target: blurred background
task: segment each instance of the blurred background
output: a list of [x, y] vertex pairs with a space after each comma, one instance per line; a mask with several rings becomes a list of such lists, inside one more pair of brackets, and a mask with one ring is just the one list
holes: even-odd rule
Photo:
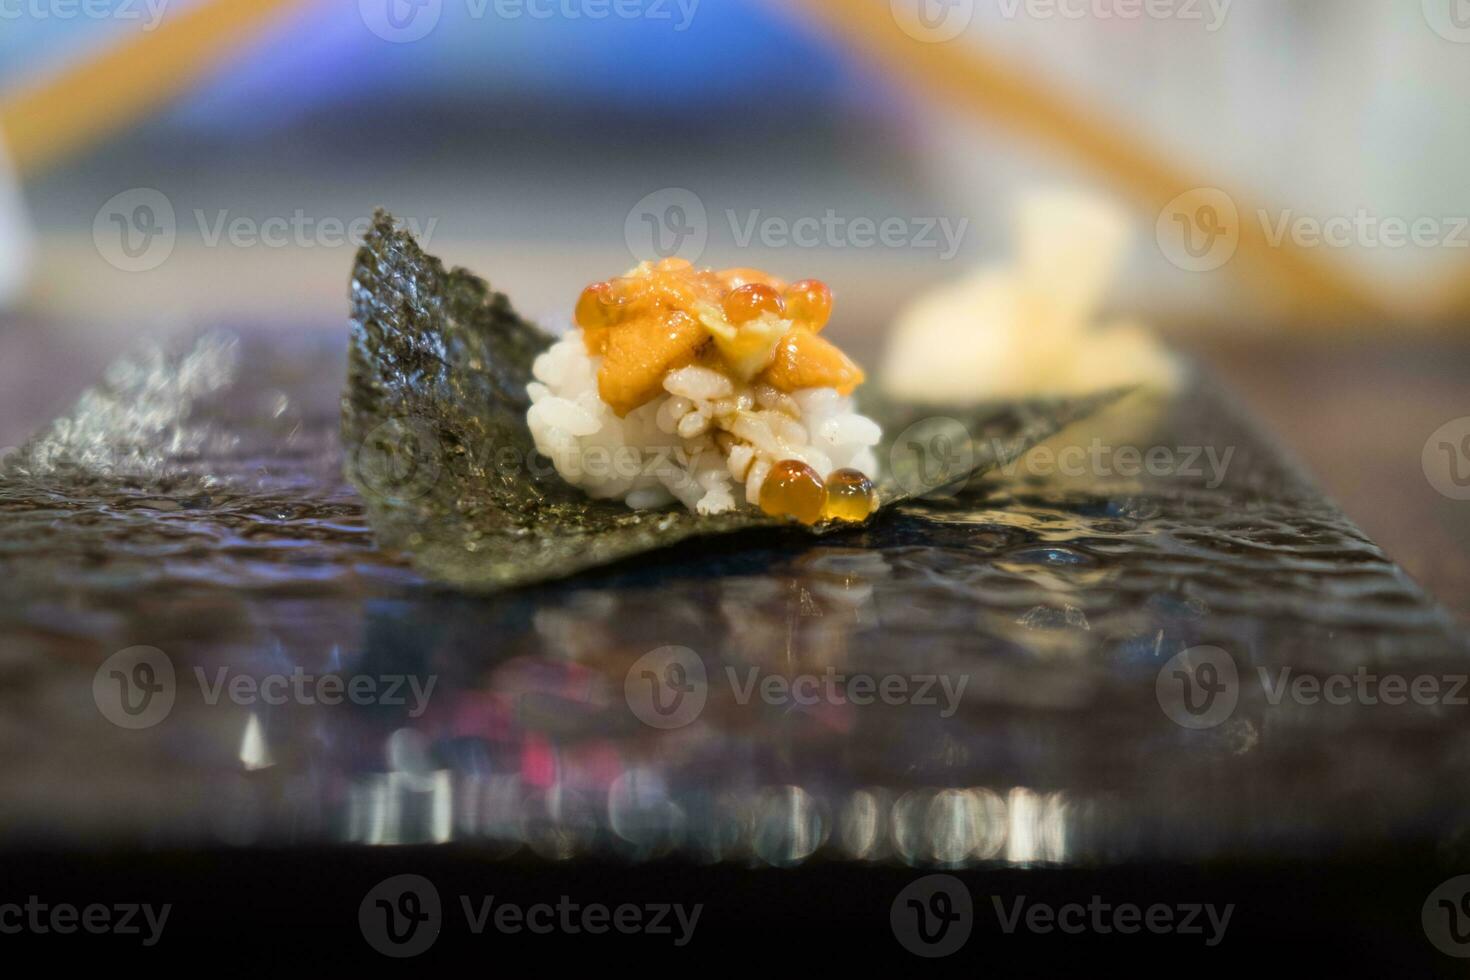
[[1117, 199], [1134, 219], [1136, 235], [1108, 307], [1144, 318], [1170, 341], [1210, 362], [1385, 549], [1463, 614], [1470, 610], [1470, 503], [1436, 489], [1423, 457], [1433, 432], [1470, 414], [1470, 167], [1470, 4], [1463, 0], [0, 0], [0, 324], [1, 446], [17, 445], [139, 337], [266, 324], [341, 331], [354, 234], [381, 205], [417, 229], [430, 251], [482, 273], [532, 315], [557, 323], [582, 284], [627, 267], [647, 248], [695, 249], [705, 264], [766, 266], [833, 284], [846, 344], [875, 359], [886, 327], [916, 295], [1015, 253], [1011, 214], [1017, 197], [1034, 186], [1077, 185]]

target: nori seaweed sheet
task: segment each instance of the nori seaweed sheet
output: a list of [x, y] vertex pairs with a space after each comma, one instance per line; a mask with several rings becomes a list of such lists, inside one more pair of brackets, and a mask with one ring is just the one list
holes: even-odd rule
[[[701, 536], [796, 526], [747, 509], [710, 517], [694, 515], [678, 504], [654, 511], [633, 511], [620, 502], [593, 500], [562, 480], [545, 457], [538, 457], [526, 420], [532, 361], [554, 338], [518, 315], [505, 296], [462, 268], [448, 270], [381, 210], [357, 255], [352, 279], [349, 365], [341, 419], [347, 476], [365, 500], [370, 520], [383, 546], [406, 550], [425, 576], [468, 590], [489, 591], [561, 577]], [[945, 444], [949, 458], [963, 461], [964, 467], [941, 471], [949, 487], [1020, 455], [1025, 449], [1114, 400], [1118, 391], [1085, 398], [943, 408], [899, 405], [878, 399], [863, 402], [863, 410], [883, 426], [885, 442], [877, 450], [886, 471], [879, 483], [881, 513], [938, 482], [920, 453], [891, 452], [896, 438], [921, 420], [942, 417], [959, 421], [921, 430], [925, 438], [969, 437], [970, 445]], [[814, 535], [850, 529], [852, 525], [821, 525], [803, 530]]]

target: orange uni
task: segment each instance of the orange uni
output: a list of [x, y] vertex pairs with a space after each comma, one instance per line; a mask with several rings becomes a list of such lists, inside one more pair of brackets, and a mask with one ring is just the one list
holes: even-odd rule
[[831, 317], [832, 292], [821, 281], [809, 279], [790, 284], [755, 269], [697, 269], [685, 260], [673, 258], [641, 265], [625, 276], [592, 284], [580, 295], [574, 316], [589, 354], [603, 358], [597, 377], [600, 397], [621, 417], [658, 396], [666, 373], [697, 361], [744, 383], [757, 378], [782, 391], [831, 386], [846, 396], [863, 380], [863, 372], [834, 346], [816, 335]]

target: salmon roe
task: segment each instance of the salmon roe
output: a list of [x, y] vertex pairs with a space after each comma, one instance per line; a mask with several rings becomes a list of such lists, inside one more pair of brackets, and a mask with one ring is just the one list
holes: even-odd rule
[[830, 319], [833, 303], [831, 291], [822, 281], [807, 278], [791, 284], [784, 293], [784, 302], [787, 316], [797, 323], [815, 332], [819, 332]]
[[584, 289], [578, 300], [575, 310], [574, 318], [577, 324], [585, 329], [601, 329], [610, 326], [615, 318], [616, 300], [610, 282], [599, 282], [591, 285]]
[[804, 524], [815, 524], [822, 517], [827, 499], [827, 490], [815, 469], [800, 460], [787, 459], [774, 463], [762, 484], [758, 503], [765, 514], [776, 517], [790, 517]]
[[772, 286], [779, 291], [785, 288], [784, 281], [770, 275], [760, 270], [748, 267], [732, 267], [718, 271], [716, 274], [729, 290], [748, 283], [760, 283]]
[[761, 283], [747, 283], [732, 289], [723, 299], [722, 307], [725, 318], [731, 323], [738, 326], [757, 318], [764, 313], [770, 313], [780, 319], [784, 314], [784, 304], [780, 294], [772, 286]]
[[878, 497], [872, 481], [860, 471], [850, 468], [842, 468], [832, 472], [828, 477], [825, 485], [826, 495], [822, 515], [823, 519], [851, 522], [864, 522], [878, 507]]

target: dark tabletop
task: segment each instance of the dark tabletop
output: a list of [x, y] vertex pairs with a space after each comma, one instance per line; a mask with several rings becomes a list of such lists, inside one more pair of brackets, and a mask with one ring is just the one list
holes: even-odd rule
[[830, 911], [884, 923], [898, 887], [936, 870], [991, 874], [989, 888], [1028, 868], [1068, 874], [1179, 866], [1175, 887], [1203, 868], [1308, 869], [1321, 895], [1347, 894], [1328, 870], [1345, 856], [1411, 855], [1414, 872], [1383, 873], [1394, 930], [1416, 932], [1420, 901], [1458, 866], [1470, 798], [1465, 633], [1450, 614], [1338, 511], [1204, 369], [1175, 397], [1135, 394], [965, 493], [904, 506], [868, 529], [818, 540], [776, 533], [690, 545], [556, 583], [488, 596], [460, 595], [421, 578], [406, 555], [381, 552], [343, 476], [337, 435], [341, 342], [332, 333], [213, 335], [182, 356], [134, 356], [46, 433], [10, 456], [28, 472], [0, 481], [1, 846], [13, 855], [92, 855], [118, 874], [145, 881], [174, 867], [139, 854], [217, 854], [234, 876], [313, 852], [323, 868], [381, 877], [384, 843], [449, 876], [464, 858], [534, 888], [526, 868], [656, 870], [669, 889], [699, 889], [679, 868], [707, 867], [711, 882], [745, 868], [787, 868], [794, 886], [822, 868], [824, 888], [865, 867]]

